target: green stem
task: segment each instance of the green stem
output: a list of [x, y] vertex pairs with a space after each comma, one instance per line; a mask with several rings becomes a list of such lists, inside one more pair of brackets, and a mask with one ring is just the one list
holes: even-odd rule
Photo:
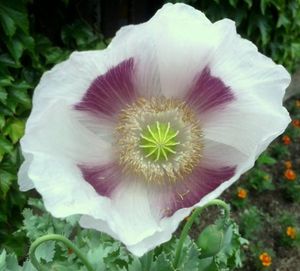
[[215, 205], [219, 206], [224, 209], [225, 213], [226, 221], [229, 217], [230, 213], [230, 208], [228, 204], [227, 204], [223, 201], [218, 199], [214, 199], [205, 205], [194, 210], [192, 214], [190, 216], [181, 233], [179, 241], [176, 249], [174, 263], [174, 269], [176, 270], [180, 261], [181, 254], [184, 242], [187, 237], [190, 230], [193, 224], [195, 219], [202, 213], [204, 209], [210, 206]]
[[70, 240], [65, 237], [61, 235], [55, 234], [49, 234], [39, 238], [32, 243], [30, 247], [29, 254], [31, 262], [38, 271], [48, 271], [49, 269], [40, 264], [36, 257], [35, 252], [38, 246], [44, 242], [53, 240], [55, 241], [59, 241], [65, 244], [68, 248], [72, 249], [75, 253], [81, 260], [84, 264], [88, 271], [94, 271], [93, 267], [82, 253]]

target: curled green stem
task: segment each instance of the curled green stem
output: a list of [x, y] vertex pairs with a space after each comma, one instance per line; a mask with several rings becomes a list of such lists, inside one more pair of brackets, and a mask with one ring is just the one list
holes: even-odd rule
[[218, 199], [214, 199], [205, 205], [194, 210], [193, 212], [188, 219], [181, 233], [179, 241], [176, 250], [175, 255], [174, 262], [173, 266], [175, 270], [177, 270], [179, 262], [180, 262], [181, 255], [184, 242], [187, 237], [190, 230], [196, 218], [196, 217], [200, 216], [204, 209], [210, 206], [215, 205], [216, 205], [222, 208], [225, 212], [226, 221], [229, 218], [230, 214], [230, 208], [228, 204], [227, 204], [223, 201]]
[[49, 234], [44, 236], [40, 237], [32, 243], [30, 247], [29, 254], [31, 262], [38, 271], [48, 271], [49, 269], [40, 264], [36, 257], [35, 252], [38, 246], [44, 242], [51, 241], [59, 241], [65, 244], [68, 248], [72, 249], [77, 256], [81, 259], [85, 266], [88, 271], [95, 271], [90, 263], [82, 253], [70, 240], [65, 237], [61, 235], [55, 234]]

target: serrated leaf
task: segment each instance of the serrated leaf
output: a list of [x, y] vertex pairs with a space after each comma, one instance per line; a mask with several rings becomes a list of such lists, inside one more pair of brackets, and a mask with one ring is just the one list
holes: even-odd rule
[[45, 242], [38, 246], [35, 253], [36, 257], [38, 260], [39, 261], [42, 259], [47, 262], [51, 262], [53, 259], [55, 252], [55, 241], [47, 241], [49, 242]]
[[30, 261], [26, 261], [23, 266], [23, 271], [37, 271], [35, 267], [34, 267]]
[[160, 270], [169, 271], [174, 271], [174, 269], [170, 260], [169, 260], [164, 252], [161, 253], [161, 254], [157, 256], [153, 263], [152, 263], [150, 271], [156, 271]]
[[135, 257], [132, 262], [128, 265], [128, 271], [141, 271], [142, 269], [142, 265], [139, 259]]
[[[52, 268], [48, 270], [59, 271], [69, 271], [73, 270], [80, 271], [82, 270], [79, 266], [79, 265], [75, 263], [71, 263], [68, 261], [64, 262], [56, 262], [52, 264]], [[87, 268], [83, 269], [84, 270], [87, 270], [85, 269]]]
[[192, 240], [191, 243], [186, 247], [184, 247], [182, 255], [181, 264], [181, 270], [198, 271], [199, 267], [198, 263], [200, 254], [199, 251], [198, 247], [196, 245]]
[[89, 250], [87, 254], [87, 258], [88, 260], [93, 266], [95, 270], [96, 271], [100, 271], [105, 270], [105, 266], [104, 259], [108, 254], [110, 248], [105, 248], [102, 246], [97, 247], [99, 248], [89, 249]]
[[215, 269], [215, 264], [213, 258], [214, 257], [207, 257], [209, 258], [204, 258], [199, 260], [198, 263], [199, 267], [198, 271], [209, 271], [213, 270], [214, 267]]
[[6, 258], [7, 271], [21, 271], [21, 267], [19, 266], [17, 258], [15, 254], [9, 254]]
[[24, 121], [19, 119], [16, 119], [9, 122], [8, 123], [5, 128], [3, 133], [5, 134], [3, 135], [8, 135], [11, 140], [13, 143], [14, 144], [19, 141], [19, 139], [23, 136], [25, 127], [25, 123]]
[[7, 251], [3, 250], [0, 256], [0, 271], [6, 271], [6, 252]]

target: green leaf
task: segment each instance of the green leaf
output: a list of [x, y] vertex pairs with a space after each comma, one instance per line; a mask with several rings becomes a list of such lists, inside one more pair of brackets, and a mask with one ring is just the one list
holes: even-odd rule
[[7, 93], [5, 89], [1, 87], [0, 88], [0, 103], [1, 101], [4, 105], [5, 103], [5, 102], [7, 98]]
[[0, 256], [0, 271], [6, 271], [6, 252], [7, 251], [3, 250]]
[[236, 7], [238, 0], [229, 0], [229, 4], [233, 7]]
[[291, 46], [291, 54], [292, 58], [299, 59], [300, 57], [300, 43], [292, 43]]
[[257, 164], [260, 165], [273, 165], [277, 163], [277, 160], [268, 155], [269, 154], [264, 153], [260, 155], [257, 161]]
[[170, 260], [169, 260], [164, 252], [161, 253], [161, 254], [157, 256], [154, 262], [152, 263], [150, 271], [156, 271], [160, 270], [169, 271], [173, 271], [174, 269]]
[[199, 260], [198, 262], [199, 266], [199, 270], [197, 271], [212, 271], [216, 270], [217, 271], [216, 268], [216, 267], [213, 257], [207, 257], [209, 258], [204, 258]]
[[249, 10], [251, 8], [253, 3], [252, 4], [252, 0], [245, 0], [245, 1], [248, 5]]
[[1, 54], [0, 57], [0, 68], [1, 66], [1, 65], [14, 68], [18, 68], [22, 65], [20, 63], [16, 63], [11, 57], [11, 56], [6, 53], [5, 54]]
[[7, 104], [11, 110], [15, 112], [17, 105], [20, 104], [26, 109], [29, 109], [31, 106], [31, 99], [28, 94], [27, 89], [30, 88], [30, 85], [25, 82], [21, 82], [21, 83], [16, 84], [12, 87], [9, 89], [8, 94], [9, 94], [7, 100], [8, 100]]
[[16, 178], [15, 175], [8, 172], [4, 170], [0, 169], [0, 189], [2, 192], [3, 198], [5, 198], [7, 193], [11, 186], [13, 182]]
[[199, 258], [199, 254], [200, 256], [199, 250], [195, 243], [192, 241], [190, 245], [184, 249], [183, 255], [181, 263], [181, 270], [198, 271], [199, 269], [199, 262], [198, 264]]
[[5, 123], [5, 119], [4, 115], [0, 113], [0, 130], [4, 127]]
[[23, 45], [18, 38], [12, 38], [12, 39], [7, 41], [7, 44], [6, 42], [9, 52], [10, 50], [11, 56], [16, 60], [14, 61], [18, 62], [23, 53], [24, 49]]
[[291, 23], [289, 19], [284, 15], [286, 14], [280, 14], [278, 19], [276, 27], [278, 28], [282, 26], [286, 27]]
[[15, 254], [9, 254], [6, 259], [7, 269], [7, 271], [21, 271], [21, 267], [19, 266], [17, 258]]
[[14, 144], [19, 141], [19, 139], [23, 136], [25, 127], [25, 123], [24, 121], [19, 119], [16, 119], [9, 122], [8, 123], [5, 128], [3, 133], [5, 134], [3, 135], [8, 135], [13, 143]]
[[8, 74], [5, 78], [0, 79], [0, 87], [2, 87], [11, 86], [12, 84], [13, 79], [14, 81], [13, 77], [9, 76]]
[[41, 244], [36, 250], [36, 256], [39, 262], [42, 259], [47, 262], [51, 262], [53, 259], [55, 252], [55, 241], [49, 241]]
[[46, 64], [55, 64], [66, 59], [69, 54], [68, 52], [62, 50], [61, 48], [57, 47], [52, 47], [43, 52], [43, 53], [46, 59]]
[[28, 260], [24, 263], [23, 267], [23, 271], [37, 271], [33, 266], [29, 260]]
[[7, 15], [3, 9], [2, 10], [0, 5], [0, 14], [1, 22], [3, 29], [7, 36], [12, 37], [16, 31], [16, 26], [14, 21], [8, 14]]
[[142, 265], [139, 259], [138, 258], [134, 258], [132, 262], [128, 265], [128, 271], [139, 271], [143, 270], [142, 267]]
[[270, 27], [266, 19], [267, 18], [261, 17], [257, 20], [257, 25], [260, 31], [262, 40], [262, 44], [265, 45], [268, 43], [269, 37], [269, 33]]
[[0, 134], [0, 161], [1, 161], [4, 155], [4, 154], [12, 152], [13, 148], [13, 146], [10, 141], [9, 141]]
[[260, 3], [260, 8], [263, 15], [265, 14], [265, 11], [267, 6], [269, 2], [269, 0], [261, 0]]
[[25, 11], [23, 1], [16, 1], [2, 0], [0, 4], [0, 13], [1, 23], [5, 32], [7, 36], [11, 37], [15, 34], [16, 30], [16, 27], [19, 27], [24, 33], [28, 34], [29, 26], [28, 17], [27, 19], [27, 14]]

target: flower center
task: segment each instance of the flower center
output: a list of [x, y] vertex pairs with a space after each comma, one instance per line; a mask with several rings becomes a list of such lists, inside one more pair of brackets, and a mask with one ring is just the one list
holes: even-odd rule
[[156, 123], [151, 125], [147, 125], [146, 129], [141, 133], [141, 143], [138, 147], [142, 148], [147, 158], [149, 157], [155, 161], [168, 160], [170, 155], [176, 154], [176, 146], [180, 144], [177, 138], [179, 131], [174, 130], [170, 126], [170, 121], [167, 124], [156, 121]]
[[127, 175], [137, 175], [143, 180], [148, 183], [155, 183], [164, 184], [177, 182], [192, 172], [193, 168], [198, 164], [202, 154], [203, 145], [202, 142], [202, 132], [196, 114], [183, 102], [179, 100], [169, 99], [162, 97], [155, 97], [148, 99], [141, 98], [124, 108], [119, 115], [119, 120], [116, 129], [116, 137], [120, 164]]

